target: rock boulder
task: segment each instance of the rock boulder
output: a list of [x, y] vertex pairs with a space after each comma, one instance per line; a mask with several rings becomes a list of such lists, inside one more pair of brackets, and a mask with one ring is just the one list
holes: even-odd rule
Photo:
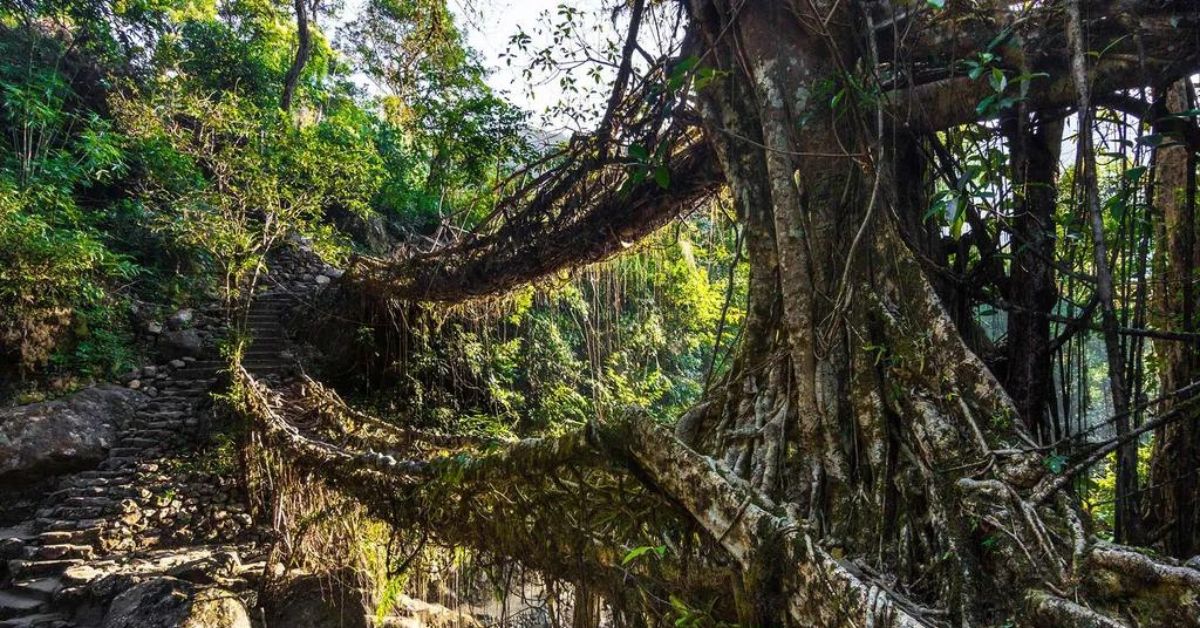
[[249, 617], [242, 602], [234, 593], [218, 588], [202, 588], [179, 579], [167, 577], [155, 577], [129, 588], [114, 599], [102, 623], [102, 628], [250, 628]]
[[340, 571], [332, 574], [295, 576], [277, 590], [273, 600], [267, 604], [267, 626], [288, 626], [292, 628], [323, 628], [327, 626], [336, 626], [340, 628], [368, 628], [362, 593], [355, 587], [353, 574], [348, 571]]
[[164, 332], [160, 337], [157, 344], [157, 350], [162, 359], [167, 361], [188, 356], [196, 356], [201, 354], [203, 350], [203, 339], [195, 328]]
[[177, 311], [167, 319], [167, 325], [170, 330], [180, 330], [189, 326], [192, 322], [194, 318], [194, 310], [190, 308], [184, 308]]
[[8, 408], [0, 409], [0, 483], [11, 484], [91, 467], [103, 460], [115, 440], [117, 427], [133, 415], [144, 398], [142, 394], [114, 385], [104, 384], [86, 389], [62, 399]]

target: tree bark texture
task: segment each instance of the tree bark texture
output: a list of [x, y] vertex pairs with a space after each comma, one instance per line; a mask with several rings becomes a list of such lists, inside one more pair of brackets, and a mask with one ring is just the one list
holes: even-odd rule
[[[1195, 187], [1195, 163], [1193, 150], [1186, 141], [1172, 137], [1157, 148], [1154, 185], [1155, 195], [1153, 208], [1160, 254], [1155, 261], [1154, 302], [1156, 323], [1162, 330], [1196, 332], [1196, 270], [1200, 265], [1200, 252], [1196, 245]], [[1173, 556], [1188, 558], [1199, 549], [1200, 512], [1200, 427], [1194, 417], [1163, 427], [1155, 432], [1155, 444], [1148, 482], [1150, 488], [1148, 526], [1151, 530], [1165, 529], [1164, 545]], [[1174, 392], [1189, 385], [1197, 379], [1200, 354], [1195, 341], [1159, 340], [1153, 344], [1159, 363], [1160, 390], [1166, 397], [1160, 409], [1161, 414], [1182, 405]], [[1166, 115], [1188, 111], [1188, 82], [1177, 82], [1166, 92]]]

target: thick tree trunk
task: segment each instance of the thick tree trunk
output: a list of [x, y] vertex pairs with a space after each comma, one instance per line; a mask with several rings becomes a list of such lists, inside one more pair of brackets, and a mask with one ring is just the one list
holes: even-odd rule
[[1050, 350], [1050, 317], [1059, 298], [1053, 265], [1056, 237], [1054, 216], [1057, 200], [1056, 176], [1063, 131], [1062, 121], [1042, 123], [1012, 119], [1007, 125], [1015, 202], [1010, 231], [1012, 256], [1006, 295], [1013, 309], [1009, 312], [1007, 326], [1006, 365], [1004, 383], [1028, 429], [1044, 444], [1064, 436], [1058, 426], [1051, 424], [1049, 412], [1053, 399], [1052, 356]]
[[[1155, 210], [1158, 238], [1154, 303], [1157, 326], [1163, 330], [1194, 332], [1196, 309], [1195, 271], [1200, 265], [1200, 251], [1196, 245], [1195, 187], [1195, 163], [1189, 146], [1172, 141], [1157, 148], [1155, 175]], [[1200, 479], [1196, 475], [1200, 467], [1200, 424], [1192, 417], [1156, 430], [1149, 481], [1150, 492], [1148, 525], [1151, 531], [1167, 530], [1163, 546], [1173, 555], [1187, 559], [1200, 548]], [[1200, 358], [1195, 341], [1159, 340], [1153, 345], [1159, 361], [1159, 378], [1162, 394], [1168, 395], [1159, 410], [1161, 414], [1186, 405], [1174, 392], [1193, 383], [1200, 374]], [[1166, 96], [1168, 115], [1189, 110], [1186, 81], [1172, 85]]]
[[696, 446], [718, 457], [769, 496], [794, 505], [826, 547], [859, 557], [877, 571], [899, 575], [909, 595], [947, 610], [960, 622], [992, 618], [996, 601], [984, 593], [998, 582], [1023, 588], [1034, 574], [1059, 571], [1058, 558], [1017, 558], [1021, 543], [1003, 539], [1003, 525], [974, 510], [1006, 509], [1005, 500], [983, 481], [954, 482], [969, 469], [1019, 484], [1038, 480], [1038, 464], [1021, 455], [997, 462], [994, 449], [1014, 450], [1030, 443], [1006, 394], [979, 360], [969, 352], [891, 221], [892, 177], [868, 100], [848, 94], [838, 111], [830, 108], [831, 95], [848, 86], [837, 79], [859, 63], [853, 33], [865, 30], [850, 3], [817, 2], [807, 8], [762, 2], [727, 5], [698, 1], [692, 9], [703, 34], [699, 46], [715, 48], [714, 60], [730, 77], [706, 92], [705, 117], [740, 213], [751, 231], [752, 313], [747, 325], [748, 346], [729, 377], [725, 398], [707, 413], [710, 429], [687, 427]]
[[[1037, 506], [1020, 495], [1054, 483], [1006, 391], [968, 347], [897, 229], [894, 172], [873, 99], [854, 91], [849, 77], [869, 48], [853, 35], [868, 31], [853, 3], [694, 2], [692, 7], [697, 49], [713, 51], [705, 60], [728, 74], [702, 94], [704, 120], [750, 238], [751, 292], [744, 350], [729, 374], [722, 394], [681, 421], [676, 434], [695, 448], [725, 462], [727, 468], [806, 523], [811, 542], [868, 570], [896, 577], [896, 590], [915, 604], [943, 610], [953, 625], [998, 624], [1024, 604], [1029, 623], [1102, 622], [1104, 616], [1055, 596], [1013, 595], [1019, 591], [1075, 589], [1083, 576], [1075, 570], [1084, 553], [1085, 533], [1078, 514], [1066, 499], [1040, 499]], [[1025, 152], [1026, 204], [1036, 206], [1019, 226], [1044, 255], [1054, 192], [1039, 185], [1053, 183], [1055, 129], [1047, 129], [1038, 153]], [[788, 576], [772, 569], [787, 560], [747, 569], [748, 585], [767, 600]], [[1028, 301], [1041, 313], [1053, 306], [1053, 275], [1031, 269]], [[1033, 404], [1043, 406], [1048, 393], [1036, 367], [1023, 374]], [[1044, 343], [1049, 331], [1034, 325], [1029, 344]], [[776, 603], [763, 602], [758, 621], [767, 624]]]

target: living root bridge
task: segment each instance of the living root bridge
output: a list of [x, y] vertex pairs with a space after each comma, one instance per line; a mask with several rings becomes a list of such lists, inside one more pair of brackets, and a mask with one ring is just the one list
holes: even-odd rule
[[[283, 452], [295, 464], [362, 503], [375, 516], [399, 529], [419, 527], [439, 540], [519, 560], [552, 576], [598, 588], [615, 601], [630, 595], [629, 581], [636, 581], [644, 590], [696, 600], [723, 593], [733, 575], [772, 573], [777, 591], [758, 593], [774, 600], [775, 617], [788, 616], [796, 625], [905, 627], [946, 625], [944, 613], [912, 603], [850, 561], [838, 559], [819, 545], [796, 513], [761, 496], [717, 462], [690, 449], [661, 426], [639, 414], [590, 424], [554, 438], [501, 441], [452, 436], [395, 427], [347, 407], [336, 395], [312, 381], [290, 389], [272, 391], [239, 366], [233, 377], [236, 406], [267, 445]], [[1137, 588], [1152, 582], [1171, 601], [1200, 593], [1200, 575], [1189, 569], [1161, 564], [1122, 547], [1100, 546], [1087, 552], [1088, 565], [1105, 576], [1112, 596], [1137, 595]], [[1049, 591], [1031, 590], [1027, 592], [1028, 620], [1039, 625], [1124, 625]], [[662, 561], [621, 564], [628, 548], [664, 543], [672, 550]], [[696, 529], [704, 531], [690, 546], [686, 538]]]
[[577, 190], [552, 200], [553, 208], [534, 203], [491, 233], [469, 235], [463, 242], [401, 260], [358, 258], [348, 271], [344, 279], [363, 283], [374, 293], [395, 299], [452, 303], [506, 293], [520, 286], [581, 265], [602, 261], [624, 250], [716, 193], [724, 181], [708, 142], [695, 138], [668, 156], [666, 166], [670, 182], [665, 188], [652, 177], [640, 182], [632, 178], [628, 166], [609, 165], [584, 174]]
[[[295, 462], [366, 505], [375, 515], [400, 529], [420, 525], [447, 542], [471, 545], [511, 556], [519, 556], [536, 568], [578, 581], [596, 573], [636, 579], [656, 589], [655, 577], [669, 576], [675, 590], [714, 585], [711, 577], [688, 583], [686, 573], [639, 573], [640, 565], [621, 566], [622, 544], [660, 543], [673, 528], [699, 527], [724, 550], [734, 571], [762, 571], [773, 565], [783, 566], [786, 613], [798, 624], [904, 626], [931, 625], [889, 593], [825, 551], [806, 533], [804, 525], [708, 459], [685, 446], [667, 430], [638, 414], [583, 427], [554, 438], [487, 443], [480, 441], [456, 450], [432, 444], [445, 436], [401, 430], [409, 445], [408, 453], [439, 451], [427, 458], [406, 458], [401, 452], [358, 449], [390, 432], [385, 423], [359, 421], [354, 433], [330, 425], [332, 417], [363, 418], [352, 409], [330, 407], [330, 393], [310, 381], [300, 397], [286, 397], [265, 387], [239, 366], [233, 381], [239, 410], [270, 445], [285, 451]], [[539, 540], [594, 535], [597, 531], [573, 513], [569, 497], [553, 505], [544, 518], [534, 509], [536, 521], [523, 538], [508, 539], [496, 528], [524, 519], [518, 512], [495, 512], [494, 494], [502, 494], [501, 501], [541, 489], [542, 480], [569, 479], [579, 469], [613, 476], [611, 484], [625, 487], [624, 494], [615, 495], [616, 507], [658, 529], [645, 538], [612, 528], [578, 556], [579, 547], [540, 547]], [[695, 565], [701, 574], [722, 568], [719, 559], [710, 567]], [[342, 432], [339, 438], [317, 436], [321, 423], [328, 433]], [[571, 568], [581, 557], [587, 561], [587, 569]]]

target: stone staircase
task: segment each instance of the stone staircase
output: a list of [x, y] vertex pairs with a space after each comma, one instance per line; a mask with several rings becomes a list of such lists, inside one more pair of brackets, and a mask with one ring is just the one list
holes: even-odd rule
[[[227, 542], [234, 538], [254, 537], [253, 522], [240, 503], [232, 475], [186, 469], [190, 458], [208, 438], [212, 419], [210, 395], [226, 365], [223, 360], [190, 358], [143, 370], [154, 383], [154, 392], [127, 425], [119, 426], [119, 438], [98, 468], [61, 478], [56, 491], [45, 496], [34, 518], [0, 531], [0, 558], [7, 559], [0, 571], [0, 628], [66, 627], [94, 625], [76, 613], [82, 588], [100, 577], [120, 572], [127, 564], [144, 564], [147, 553], [164, 548], [187, 548], [206, 543]], [[282, 374], [293, 364], [280, 318], [288, 298], [265, 293], [253, 302], [245, 322], [252, 341], [244, 356], [244, 365], [257, 375]]]
[[281, 294], [269, 292], [257, 297], [249, 308], [245, 321], [246, 328], [251, 336], [251, 341], [243, 356], [243, 364], [248, 370], [257, 375], [280, 374], [292, 368], [295, 362], [291, 353], [281, 317], [291, 304], [291, 299]]

